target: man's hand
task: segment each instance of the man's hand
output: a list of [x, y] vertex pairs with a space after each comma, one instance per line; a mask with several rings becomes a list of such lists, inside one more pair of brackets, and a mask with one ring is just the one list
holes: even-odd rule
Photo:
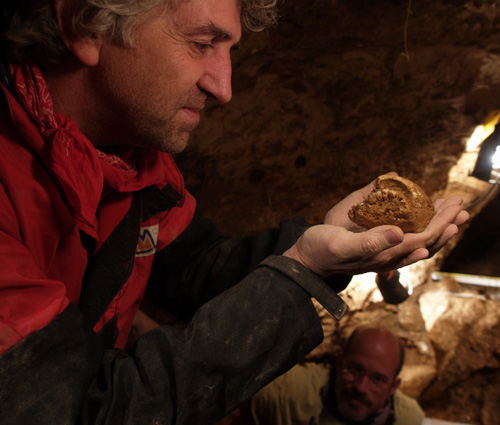
[[393, 270], [430, 257], [440, 250], [458, 231], [458, 227], [469, 219], [469, 215], [462, 207], [462, 199], [457, 196], [437, 200], [434, 204], [436, 212], [426, 229], [420, 233], [404, 233], [401, 229], [395, 226], [384, 225], [367, 230], [363, 229], [351, 222], [347, 215], [350, 208], [365, 199], [373, 187], [373, 182], [365, 187], [349, 195], [327, 213], [324, 224], [310, 227], [284, 255], [296, 260], [320, 276], [325, 277], [334, 273], [358, 274], [370, 271], [377, 272]]
[[353, 192], [328, 211], [324, 219], [324, 224], [329, 224], [342, 227], [347, 230], [356, 231], [363, 231], [365, 230], [350, 220], [348, 216], [348, 211], [355, 205], [364, 201], [373, 190], [376, 179], [375, 179], [363, 188]]

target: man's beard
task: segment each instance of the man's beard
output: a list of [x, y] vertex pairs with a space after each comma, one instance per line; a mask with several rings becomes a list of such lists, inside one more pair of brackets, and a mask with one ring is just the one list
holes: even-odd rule
[[[348, 425], [373, 425], [379, 416], [383, 413], [390, 402], [390, 398], [388, 395], [387, 401], [382, 407], [366, 417], [357, 420], [346, 417], [342, 412], [349, 413], [339, 405], [339, 401], [337, 397], [333, 395], [333, 401], [330, 405], [334, 412], [337, 417], [344, 423]], [[355, 400], [361, 403], [369, 409], [373, 409], [373, 403], [367, 396], [367, 395], [358, 391], [354, 388], [353, 388], [346, 391], [346, 395], [350, 400]]]

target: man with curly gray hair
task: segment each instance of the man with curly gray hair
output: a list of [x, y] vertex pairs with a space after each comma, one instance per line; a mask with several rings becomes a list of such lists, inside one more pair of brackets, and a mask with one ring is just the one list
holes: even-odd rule
[[[54, 12], [54, 1], [31, 1], [5, 0], [1, 7], [4, 23], [3, 35], [10, 39], [10, 47], [12, 56], [21, 59], [25, 57], [35, 59], [41, 63], [54, 62], [59, 60], [69, 53], [62, 39], [57, 18]], [[155, 9], [159, 14], [177, 8], [182, 0], [143, 0], [139, 1], [101, 0], [77, 1], [73, 8], [71, 30], [74, 35], [80, 37], [89, 37], [110, 36], [114, 41], [123, 45], [132, 45], [134, 40], [134, 31], [140, 26], [141, 20], [145, 15]], [[241, 5], [241, 21], [244, 28], [251, 31], [259, 31], [276, 23], [277, 13], [276, 6], [277, 0], [242, 0]]]
[[[291, 367], [322, 340], [322, 330], [311, 296], [339, 319], [346, 307], [337, 294], [353, 273], [398, 268], [434, 254], [468, 217], [455, 197], [436, 203], [436, 217], [422, 234], [405, 234], [397, 227], [384, 225], [361, 233], [348, 218], [347, 211], [370, 193], [371, 185], [352, 194], [330, 211], [322, 225], [312, 226], [299, 218], [284, 221], [280, 226], [243, 239], [222, 235], [213, 223], [203, 217], [171, 156], [183, 150], [208, 98], [224, 103], [231, 99], [231, 52], [240, 42], [242, 27], [257, 30], [276, 21], [275, 0], [3, 0], [0, 6], [1, 33], [0, 88], [0, 412], [1, 424], [211, 424]], [[148, 327], [130, 349], [127, 343], [144, 297], [188, 324], [184, 329], [170, 326]]]

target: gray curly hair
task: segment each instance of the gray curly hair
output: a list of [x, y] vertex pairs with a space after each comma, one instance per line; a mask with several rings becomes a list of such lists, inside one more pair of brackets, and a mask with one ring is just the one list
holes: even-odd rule
[[[13, 60], [21, 61], [27, 59], [35, 60], [41, 64], [56, 63], [68, 53], [60, 35], [60, 31], [55, 12], [55, 0], [2, 0], [0, 7], [0, 30], [2, 34], [1, 47], [4, 52], [8, 52]], [[77, 37], [95, 37], [101, 35], [109, 36], [113, 41], [126, 45], [131, 45], [134, 40], [134, 31], [140, 26], [141, 18], [156, 7], [165, 6], [165, 11], [174, 9], [182, 0], [134, 0], [130, 1], [116, 0], [77, 0], [73, 15], [72, 24], [72, 30]], [[275, 24], [277, 19], [277, 0], [240, 0], [242, 8], [241, 20], [244, 30], [259, 31]]]

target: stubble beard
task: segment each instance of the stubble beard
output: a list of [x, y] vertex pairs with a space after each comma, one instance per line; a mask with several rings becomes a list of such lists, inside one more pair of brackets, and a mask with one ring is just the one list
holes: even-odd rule
[[191, 130], [182, 130], [178, 128], [171, 126], [167, 126], [164, 133], [163, 138], [160, 144], [156, 149], [173, 155], [178, 154], [184, 150], [187, 146], [190, 135], [192, 130], [194, 130], [194, 126]]
[[177, 114], [174, 114], [167, 119], [163, 119], [159, 118], [155, 119], [145, 114], [138, 119], [134, 131], [134, 140], [132, 144], [137, 146], [151, 149], [175, 155], [183, 151], [186, 147], [191, 133], [196, 126], [186, 124], [181, 122], [177, 122]]
[[[142, 145], [156, 150], [174, 155], [180, 153], [186, 148], [191, 132], [197, 127], [198, 123], [191, 123], [184, 121], [182, 110], [182, 106], [178, 106], [173, 110], [165, 114], [168, 118], [157, 117], [156, 119], [149, 115], [144, 116], [137, 122], [141, 122], [142, 132], [140, 128], [138, 133], [142, 135]], [[205, 103], [206, 97], [198, 92], [191, 95], [189, 100], [180, 102], [181, 105], [197, 105], [201, 106]]]
[[359, 401], [363, 403], [364, 408], [360, 410], [360, 407], [353, 407], [350, 402], [351, 397], [353, 397], [353, 394], [349, 392], [348, 396], [348, 400], [343, 400], [339, 399], [337, 405], [341, 415], [350, 420], [354, 422], [360, 422], [367, 418], [370, 414], [366, 412], [373, 407], [371, 402], [366, 396], [362, 395], [357, 395], [356, 397]]

